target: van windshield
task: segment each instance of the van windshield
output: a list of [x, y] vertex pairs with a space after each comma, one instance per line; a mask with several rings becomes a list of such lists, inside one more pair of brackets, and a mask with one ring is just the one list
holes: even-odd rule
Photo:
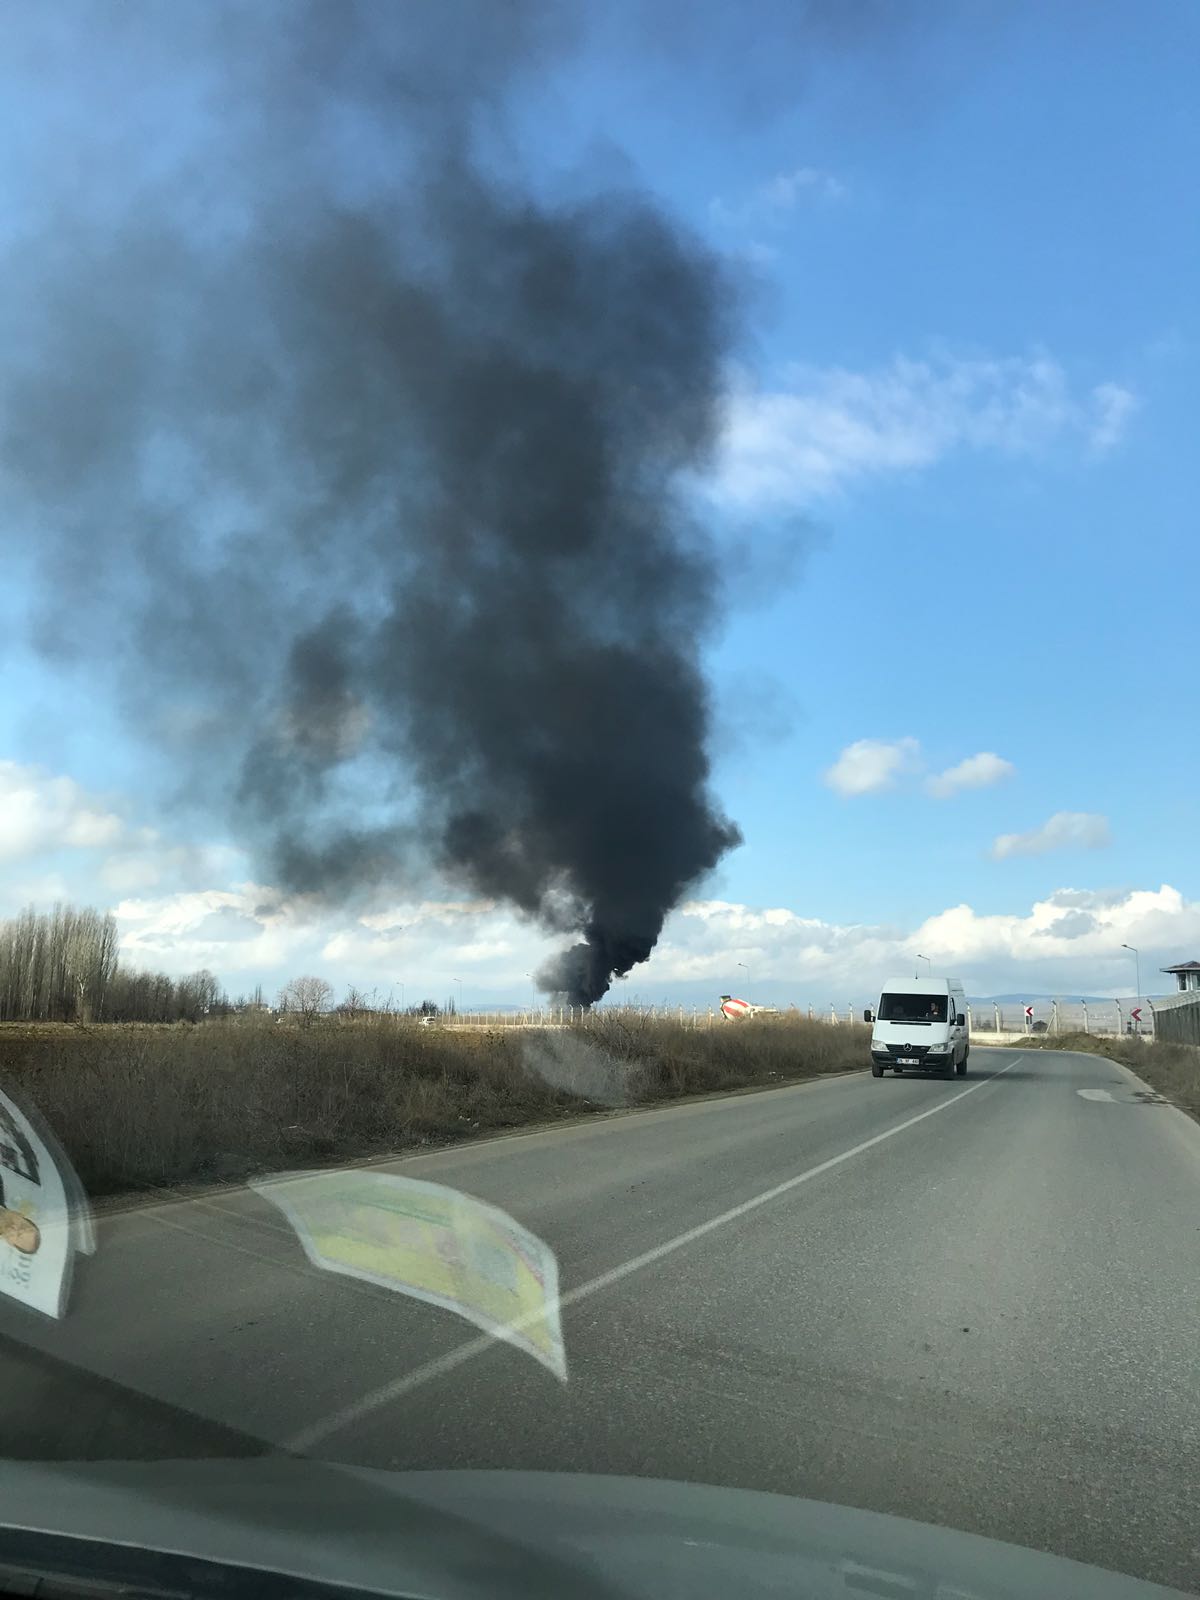
[[895, 993], [886, 993], [881, 996], [878, 1015], [880, 1021], [903, 1022], [945, 1023], [947, 1019], [947, 996]]

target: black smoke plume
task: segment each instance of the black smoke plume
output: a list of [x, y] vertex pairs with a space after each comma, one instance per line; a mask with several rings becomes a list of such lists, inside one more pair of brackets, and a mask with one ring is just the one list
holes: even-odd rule
[[715, 614], [715, 564], [685, 486], [711, 459], [734, 323], [733, 297], [717, 261], [641, 194], [605, 191], [550, 203], [518, 183], [501, 111], [565, 35], [555, 11], [488, 1], [478, 6], [76, 7], [28, 45], [42, 67], [108, 85], [94, 150], [50, 151], [43, 194], [10, 236], [0, 457], [14, 516], [45, 557], [37, 629], [43, 647], [117, 669], [127, 712], [179, 763], [186, 748], [189, 795], [221, 811], [284, 888], [347, 901], [404, 883], [425, 863], [579, 940], [539, 975], [544, 987], [589, 1004], [652, 951], [668, 911], [738, 838], [708, 794], [709, 707], [699, 654]]

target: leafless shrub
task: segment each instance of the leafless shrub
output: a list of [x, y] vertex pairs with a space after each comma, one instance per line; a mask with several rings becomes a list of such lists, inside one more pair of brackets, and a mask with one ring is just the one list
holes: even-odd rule
[[259, 1025], [253, 1016], [198, 1026], [0, 1027], [0, 1082], [37, 1103], [92, 1193], [193, 1181], [219, 1181], [326, 1160], [349, 1160], [577, 1114], [600, 1105], [644, 1104], [691, 1093], [769, 1085], [863, 1065], [865, 1031], [802, 1021], [694, 1027], [631, 1013], [596, 1014], [564, 1030], [458, 1030], [420, 1027], [413, 1018], [318, 1018], [306, 1028]]
[[281, 1011], [294, 1014], [306, 1025], [310, 1025], [319, 1015], [328, 1010], [333, 994], [332, 986], [325, 979], [315, 976], [303, 976], [292, 979], [279, 992], [279, 1006]]

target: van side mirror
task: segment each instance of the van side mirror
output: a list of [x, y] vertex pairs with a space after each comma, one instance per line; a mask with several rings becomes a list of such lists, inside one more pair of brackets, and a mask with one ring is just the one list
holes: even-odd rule
[[868, 1008], [863, 1011], [863, 1019], [864, 1023], [871, 1024], [875, 1021], [872, 1009]]
[[964, 1013], [958, 1011], [955, 1021], [957, 1026], [961, 1027], [966, 1026], [967, 1019]]

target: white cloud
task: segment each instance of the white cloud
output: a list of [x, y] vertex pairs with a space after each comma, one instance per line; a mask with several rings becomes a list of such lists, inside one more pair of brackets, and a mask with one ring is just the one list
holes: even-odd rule
[[44, 908], [58, 900], [103, 906], [137, 893], [197, 890], [211, 883], [226, 884], [246, 875], [247, 861], [243, 851], [222, 843], [180, 841], [131, 819], [132, 807], [125, 797], [101, 798], [67, 776], [49, 774], [37, 767], [0, 760], [0, 915], [8, 915], [27, 903]]
[[245, 870], [246, 862], [242, 852], [230, 846], [180, 844], [167, 839], [153, 828], [142, 828], [127, 835], [120, 848], [107, 855], [99, 867], [98, 878], [103, 888], [114, 894], [126, 896], [151, 889], [229, 880]]
[[804, 165], [776, 174], [764, 184], [758, 192], [764, 203], [779, 211], [792, 211], [803, 196], [816, 194], [832, 199], [846, 198], [847, 190], [846, 185], [826, 170]]
[[1107, 818], [1100, 814], [1064, 811], [1056, 813], [1039, 827], [1025, 833], [1000, 835], [993, 842], [991, 853], [995, 859], [1042, 854], [1059, 849], [1096, 849], [1109, 845], [1111, 837]]
[[1073, 393], [1064, 369], [1048, 356], [996, 359], [943, 356], [927, 361], [898, 356], [886, 367], [860, 373], [840, 368], [792, 367], [782, 388], [764, 391], [744, 381], [731, 387], [717, 472], [709, 487], [717, 499], [737, 506], [807, 503], [840, 491], [856, 480], [880, 474], [918, 471], [964, 449], [1015, 456], [1032, 454], [1059, 442], [1076, 442], [1102, 452], [1116, 443], [1137, 402], [1130, 391], [1104, 383], [1083, 400]]
[[[703, 986], [717, 992], [738, 977], [748, 993], [774, 996], [775, 1002], [869, 998], [889, 974], [909, 970], [917, 952], [929, 956], [934, 971], [954, 973], [975, 993], [1132, 993], [1132, 973], [1123, 942], [1141, 948], [1143, 978], [1170, 962], [1200, 954], [1200, 902], [1188, 901], [1166, 884], [1156, 891], [1138, 890], [1115, 893], [1057, 890], [1021, 914], [985, 914], [964, 903], [931, 915], [912, 928], [829, 923], [782, 908], [767, 909], [720, 901], [689, 902], [673, 915], [644, 975], [634, 974], [644, 994], [656, 995], [673, 985]], [[1156, 978], [1157, 992], [1167, 992], [1168, 980]], [[738, 971], [742, 961], [751, 977]]]
[[9, 761], [0, 761], [0, 861], [12, 862], [63, 849], [95, 850], [116, 843], [123, 834], [123, 821], [97, 797], [90, 795], [70, 778], [50, 775], [38, 768]]
[[[864, 738], [846, 746], [833, 764], [823, 775], [825, 784], [844, 796], [853, 796], [893, 788], [900, 779], [918, 774], [922, 765], [920, 744], [915, 738], [907, 737], [891, 741]], [[924, 786], [927, 793], [937, 798], [947, 798], [965, 790], [989, 786], [1013, 775], [1016, 769], [1012, 763], [993, 752], [979, 752], [926, 779]]]
[[948, 798], [964, 790], [986, 787], [1012, 776], [1016, 769], [1012, 763], [992, 752], [980, 752], [929, 778], [926, 783], [926, 790], [936, 798]]
[[[671, 916], [653, 958], [616, 989], [616, 995], [705, 1003], [740, 977], [754, 995], [766, 990], [774, 1000], [866, 997], [892, 969], [903, 971], [918, 950], [940, 968], [959, 973], [976, 994], [1015, 990], [1128, 992], [1131, 980], [1122, 942], [1140, 947], [1144, 974], [1170, 961], [1200, 956], [1200, 907], [1166, 886], [1156, 891], [1057, 890], [1022, 915], [989, 915], [962, 904], [941, 910], [912, 927], [828, 923], [783, 907], [756, 907], [721, 901], [691, 901]], [[128, 892], [115, 907], [124, 958], [132, 964], [178, 973], [209, 966], [233, 993], [249, 991], [260, 979], [270, 994], [286, 978], [307, 970], [324, 974], [340, 991], [351, 982], [386, 999], [447, 998], [461, 977], [466, 1001], [525, 999], [532, 974], [561, 942], [494, 900], [454, 897], [414, 899], [356, 915], [249, 881], [227, 885], [242, 860], [234, 851], [179, 846], [151, 830], [122, 824], [121, 839], [102, 865], [119, 879], [115, 863], [165, 863], [160, 877], [174, 892]], [[22, 794], [32, 781], [57, 821], [48, 836], [92, 839], [110, 831], [89, 818], [114, 816], [68, 780], [52, 780], [0, 765], [1, 795]], [[863, 793], [917, 767], [917, 740], [859, 741], [839, 757], [844, 793]], [[59, 874], [56, 860], [37, 878], [38, 863], [22, 863], [24, 881], [12, 906], [61, 898], [105, 904], [109, 897], [85, 892], [79, 874], [96, 870], [77, 855], [69, 871]], [[1032, 835], [1011, 835], [1002, 853], [1012, 854], [1048, 833], [1054, 844], [1097, 844], [1108, 837], [1104, 818], [1065, 812]], [[195, 879], [204, 872], [225, 888], [197, 888]]]
[[1093, 415], [1089, 441], [1098, 453], [1103, 453], [1115, 447], [1125, 435], [1127, 423], [1138, 407], [1139, 401], [1132, 391], [1114, 383], [1104, 383], [1093, 389], [1091, 398]]
[[0, 917], [29, 906], [45, 909], [59, 902], [67, 903], [73, 901], [75, 885], [61, 872], [47, 871], [8, 880], [0, 909]]
[[780, 252], [778, 248], [759, 239], [747, 239], [728, 252], [734, 258], [740, 260], [754, 270], [773, 266], [780, 258]]
[[133, 965], [180, 973], [208, 966], [235, 993], [262, 979], [268, 989], [301, 970], [314, 971], [339, 984], [378, 989], [383, 1000], [446, 999], [461, 977], [466, 995], [501, 991], [514, 999], [531, 991], [527, 975], [546, 958], [549, 940], [534, 924], [490, 900], [420, 900], [357, 916], [351, 911], [334, 911], [314, 900], [286, 896], [267, 886], [247, 882], [226, 890], [203, 890], [121, 901], [115, 908], [123, 955]]
[[758, 225], [779, 226], [804, 198], [835, 200], [844, 199], [848, 192], [844, 183], [827, 171], [808, 165], [802, 165], [776, 174], [757, 186], [742, 200], [731, 202], [718, 195], [709, 202], [709, 218], [715, 226], [726, 229], [740, 229]]
[[235, 988], [238, 973], [280, 969], [292, 955], [312, 949], [314, 920], [301, 901], [290, 905], [275, 890], [254, 884], [242, 884], [233, 889], [180, 892], [152, 899], [123, 899], [113, 909], [119, 927], [121, 952], [131, 965], [181, 973], [204, 967], [212, 968]]
[[832, 766], [824, 773], [824, 781], [828, 786], [844, 796], [854, 796], [890, 788], [900, 776], [914, 769], [919, 759], [919, 745], [917, 739], [906, 737], [893, 741], [863, 739], [846, 746]]
[[[1200, 954], [1200, 906], [1166, 885], [1157, 890], [1113, 891], [1058, 889], [1022, 913], [987, 914], [960, 903], [908, 926], [830, 923], [783, 907], [758, 907], [718, 900], [688, 902], [672, 914], [651, 960], [614, 989], [614, 997], [707, 1004], [733, 984], [776, 1003], [868, 1000], [890, 973], [909, 971], [917, 951], [930, 957], [934, 969], [961, 975], [971, 993], [1131, 993], [1132, 975], [1123, 942], [1140, 947], [1144, 978], [1162, 964]], [[124, 954], [132, 963], [180, 973], [208, 965], [234, 993], [250, 989], [261, 978], [269, 994], [287, 977], [311, 970], [329, 979], [340, 994], [350, 982], [385, 1001], [445, 1000], [462, 977], [466, 1002], [519, 1001], [530, 995], [530, 977], [557, 942], [504, 907], [489, 901], [431, 900], [402, 904], [366, 919], [287, 899], [269, 888], [246, 883], [238, 888], [125, 902], [116, 908]]]

